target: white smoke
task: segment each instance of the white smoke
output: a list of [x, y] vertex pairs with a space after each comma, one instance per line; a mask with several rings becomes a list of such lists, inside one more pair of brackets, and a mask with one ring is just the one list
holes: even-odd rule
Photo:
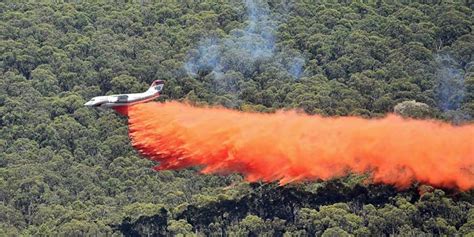
[[437, 66], [436, 74], [437, 84], [435, 89], [438, 101], [438, 106], [440, 110], [444, 112], [449, 119], [455, 122], [460, 122], [464, 120], [468, 120], [469, 116], [465, 114], [460, 110], [465, 96], [465, 72], [459, 63], [448, 54], [436, 54], [435, 59]]
[[297, 56], [287, 56], [277, 49], [275, 42], [275, 35], [277, 23], [272, 18], [267, 4], [260, 1], [244, 0], [247, 12], [247, 26], [243, 29], [235, 29], [230, 32], [228, 37], [223, 39], [217, 38], [208, 38], [202, 39], [197, 48], [190, 56], [184, 67], [189, 75], [193, 76], [211, 73], [219, 80], [228, 72], [238, 72], [248, 78], [260, 63], [270, 63], [276, 65], [278, 69], [284, 71], [294, 78], [300, 78], [304, 64], [304, 58]]

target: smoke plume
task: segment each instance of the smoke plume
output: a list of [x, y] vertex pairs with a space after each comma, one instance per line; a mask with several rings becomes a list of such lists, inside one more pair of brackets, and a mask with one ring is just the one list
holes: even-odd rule
[[439, 110], [443, 111], [444, 117], [455, 123], [462, 123], [471, 119], [471, 116], [463, 110], [463, 104], [466, 93], [465, 80], [465, 71], [459, 63], [448, 54], [436, 54], [435, 59], [437, 67], [436, 74], [437, 83], [435, 87], [435, 91], [437, 96]]
[[198, 44], [198, 48], [190, 53], [189, 58], [184, 67], [189, 75], [195, 76], [202, 74], [213, 74], [217, 80], [221, 80], [227, 73], [233, 73], [238, 72], [245, 77], [251, 77], [256, 68], [260, 64], [267, 64], [273, 66], [272, 69], [277, 69], [286, 73], [293, 78], [299, 78], [302, 73], [302, 68], [304, 64], [304, 59], [295, 52], [286, 52], [282, 49], [277, 49], [275, 33], [276, 31], [276, 21], [271, 18], [270, 11], [267, 4], [262, 1], [244, 0], [247, 13], [247, 18], [246, 22], [247, 26], [243, 29], [235, 29], [229, 32], [229, 36], [223, 39], [213, 37], [204, 39]]
[[282, 184], [305, 180], [326, 180], [352, 173], [369, 173], [371, 181], [406, 188], [414, 182], [420, 182], [439, 187], [457, 188], [467, 190], [474, 187], [474, 125], [455, 126], [435, 121], [409, 120], [390, 114], [386, 118], [371, 120], [353, 117], [326, 118], [301, 114], [291, 111], [281, 111], [274, 114], [247, 113], [220, 108], [199, 108], [175, 102], [161, 104], [153, 102], [131, 106], [128, 111], [130, 136], [134, 147], [147, 158], [159, 162], [155, 170], [177, 169], [195, 166], [203, 167], [202, 173], [241, 173], [250, 181], [278, 181]]

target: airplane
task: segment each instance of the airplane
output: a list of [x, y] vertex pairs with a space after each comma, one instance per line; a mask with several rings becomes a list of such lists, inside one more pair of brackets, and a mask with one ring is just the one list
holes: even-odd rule
[[83, 105], [93, 107], [101, 107], [110, 108], [128, 106], [135, 104], [147, 102], [159, 97], [159, 93], [162, 89], [164, 85], [164, 80], [155, 80], [153, 82], [148, 90], [142, 93], [122, 94], [118, 95], [100, 96], [94, 97]]

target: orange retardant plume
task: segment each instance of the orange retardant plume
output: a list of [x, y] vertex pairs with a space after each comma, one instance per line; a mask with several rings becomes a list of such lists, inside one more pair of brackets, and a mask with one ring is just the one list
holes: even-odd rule
[[367, 119], [351, 117], [326, 118], [301, 114], [293, 111], [287, 112], [281, 111], [274, 114], [248, 113], [219, 108], [200, 108], [175, 102], [163, 103], [152, 102], [128, 107], [130, 137], [134, 147], [147, 158], [161, 163], [155, 169], [159, 170], [176, 169], [194, 166], [203, 167], [203, 173], [226, 173], [237, 172], [243, 174], [248, 181], [278, 181], [282, 184], [305, 180], [325, 180], [346, 175], [350, 173], [369, 173], [371, 182], [389, 184], [405, 189], [415, 181], [435, 186], [468, 190], [474, 188], [474, 124], [456, 126], [434, 121], [408, 120], [391, 114], [382, 119]]

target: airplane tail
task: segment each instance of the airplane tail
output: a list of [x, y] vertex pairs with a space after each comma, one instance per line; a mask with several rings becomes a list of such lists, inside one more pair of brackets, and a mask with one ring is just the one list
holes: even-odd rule
[[164, 83], [164, 81], [162, 80], [157, 80], [153, 81], [153, 82], [148, 90], [149, 91], [159, 92], [163, 89]]

